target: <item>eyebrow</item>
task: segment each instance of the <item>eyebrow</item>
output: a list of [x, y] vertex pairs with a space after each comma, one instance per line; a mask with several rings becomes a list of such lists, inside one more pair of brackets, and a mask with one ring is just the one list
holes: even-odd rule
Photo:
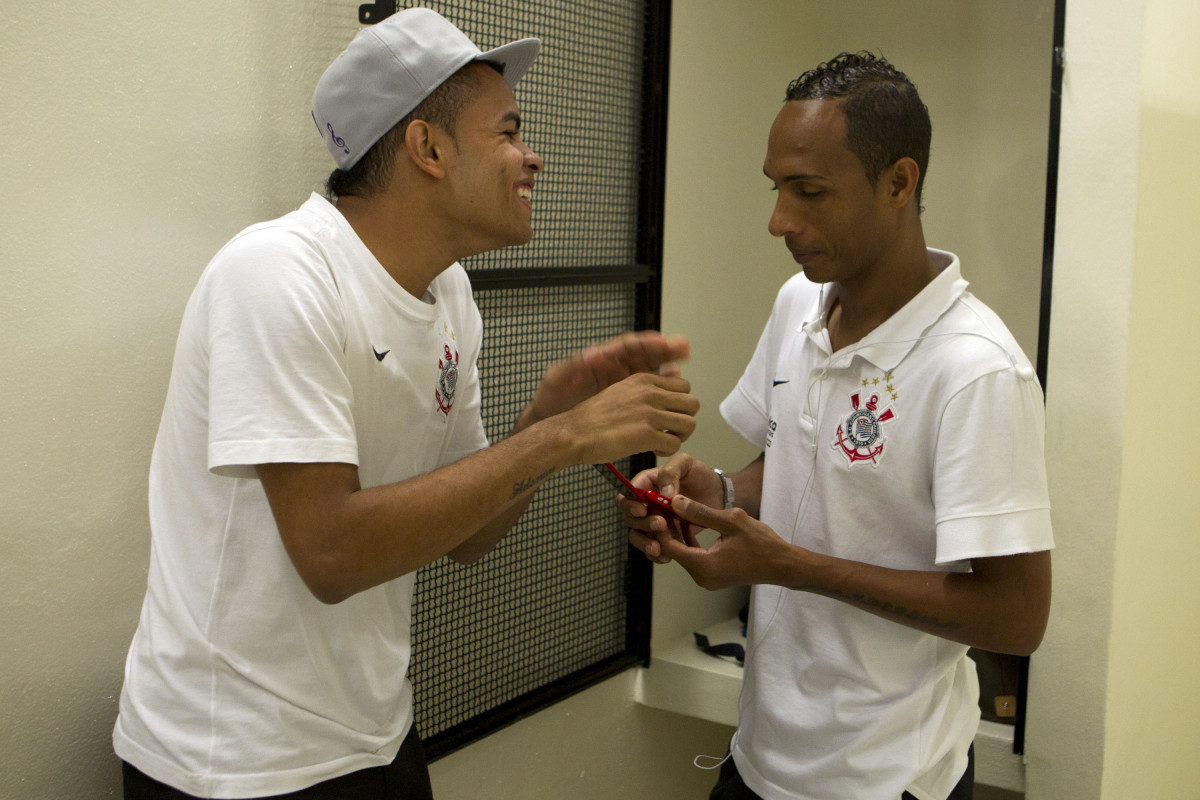
[[[819, 181], [824, 179], [823, 176], [807, 173], [798, 173], [784, 176], [778, 183], [782, 184], [797, 181]], [[769, 179], [773, 180], [765, 168], [762, 173]]]
[[515, 123], [517, 129], [520, 130], [521, 126], [521, 117], [518, 111], [510, 111], [503, 115], [500, 121], [502, 124], [510, 121]]

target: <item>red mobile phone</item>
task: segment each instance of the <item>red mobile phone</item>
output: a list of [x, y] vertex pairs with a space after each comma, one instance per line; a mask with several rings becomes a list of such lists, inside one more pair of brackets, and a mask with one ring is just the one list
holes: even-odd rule
[[668, 519], [674, 518], [675, 515], [671, 507], [671, 500], [658, 492], [648, 489], [642, 489], [635, 487], [610, 462], [592, 465], [599, 472], [620, 492], [631, 496], [636, 500], [647, 504], [651, 513], [656, 513]]

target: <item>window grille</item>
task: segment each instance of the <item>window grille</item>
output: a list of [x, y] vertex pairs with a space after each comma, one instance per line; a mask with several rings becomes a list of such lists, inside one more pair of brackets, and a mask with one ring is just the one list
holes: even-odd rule
[[[480, 255], [465, 262], [484, 321], [484, 345], [480, 360], [485, 425], [493, 443], [505, 437], [548, 364], [594, 342], [631, 330], [658, 327], [669, 4], [666, 0], [603, 0], [581, 3], [541, 0], [449, 0], [418, 3], [443, 13], [483, 49], [532, 35], [542, 39], [542, 52], [516, 91], [522, 114], [522, 136], [546, 161], [534, 192], [534, 240], [527, 245]], [[651, 572], [648, 562], [630, 549], [608, 485], [587, 466], [557, 474], [540, 490], [519, 525], [480, 563], [464, 567], [442, 558], [419, 572], [415, 589], [411, 678], [414, 690], [416, 722], [431, 760], [461, 747], [499, 727], [648, 658]], [[645, 454], [618, 465], [628, 473], [653, 463]], [[363, 21], [376, 22], [386, 16], [375, 3]]]

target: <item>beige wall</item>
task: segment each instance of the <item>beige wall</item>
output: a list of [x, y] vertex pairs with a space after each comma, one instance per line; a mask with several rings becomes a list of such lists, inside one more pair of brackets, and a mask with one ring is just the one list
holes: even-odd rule
[[1048, 454], [1056, 531], [1055, 600], [1046, 641], [1033, 662], [1027, 791], [1029, 798], [1196, 798], [1200, 791], [1194, 756], [1200, 749], [1200, 695], [1191, 676], [1200, 649], [1195, 566], [1200, 515], [1198, 467], [1187, 455], [1200, 444], [1200, 425], [1185, 410], [1195, 392], [1200, 351], [1196, 309], [1200, 294], [1191, 280], [1200, 261], [1192, 241], [1198, 204], [1193, 177], [1200, 131], [1200, 86], [1187, 58], [1200, 31], [1195, 4], [1166, 0], [1132, 3], [1091, 0], [1068, 3], [1067, 50], [1048, 402]]
[[296, 13], [296, 4], [217, 1], [187, 4], [126, 0], [84, 5], [6, 3], [0, 35], [0, 102], [9, 135], [0, 138], [0, 172], [5, 180], [0, 217], [0, 347], [0, 479], [3, 684], [0, 688], [0, 795], [14, 800], [110, 796], [119, 782], [110, 739], [124, 658], [143, 594], [148, 552], [146, 473], [182, 306], [200, 270], [220, 244], [248, 221], [287, 209], [314, 184], [325, 162], [306, 110], [313, 82], [338, 45], [337, 18], [347, 37], [356, 27], [356, 3], [308, 4], [308, 13]]
[[1127, 797], [1192, 798], [1200, 795], [1194, 759], [1200, 748], [1200, 687], [1192, 667], [1200, 661], [1200, 585], [1195, 568], [1200, 562], [1200, 462], [1190, 456], [1200, 445], [1200, 421], [1191, 411], [1191, 399], [1200, 396], [1200, 296], [1195, 281], [1200, 262], [1193, 234], [1200, 208], [1200, 188], [1193, 176], [1200, 175], [1200, 82], [1189, 55], [1200, 32], [1200, 6], [1152, 0], [1147, 3], [1142, 63], [1136, 221], [1130, 305], [1123, 448], [1115, 559], [1102, 796], [1114, 800]]
[[1107, 659], [1112, 622], [1112, 584], [1124, 421], [1127, 330], [1136, 202], [1138, 82], [1141, 34], [1141, 4], [1090, 0], [1068, 6], [1057, 222], [1047, 396], [1047, 458], [1057, 547], [1054, 554], [1054, 597], [1046, 638], [1031, 664], [1030, 709], [1027, 731], [1027, 795], [1038, 800], [1098, 798], [1104, 761]]
[[[2, 796], [19, 800], [117, 796], [118, 777], [109, 742], [123, 659], [143, 591], [148, 542], [144, 481], [179, 316], [200, 268], [227, 237], [248, 222], [287, 210], [320, 182], [327, 161], [304, 111], [319, 70], [357, 27], [353, 2], [170, 4], [127, 0], [88, 6], [72, 16], [35, 3], [6, 8], [0, 55], [0, 95], [8, 134], [0, 140], [0, 165], [7, 180], [0, 220], [0, 347], [0, 471], [3, 684], [0, 690]], [[1034, 800], [1197, 796], [1190, 757], [1200, 746], [1192, 665], [1200, 651], [1194, 571], [1197, 529], [1194, 392], [1198, 337], [1190, 228], [1198, 205], [1188, 168], [1196, 166], [1197, 84], [1178, 55], [1200, 36], [1195, 12], [1182, 0], [1071, 0], [1047, 439], [1057, 536], [1055, 605], [1046, 643], [1034, 659], [1027, 795]], [[1021, 301], [1038, 258], [1004, 221], [1012, 215], [1039, 226], [1040, 210], [1019, 177], [1038, 155], [1045, 122], [970, 123], [1004, 110], [1005, 92], [979, 91], [1003, 48], [1038, 52], [1048, 3], [970, 4], [925, 0], [905, 7], [936, 19], [928, 25], [836, 19], [828, 2], [748, 1], [676, 0], [672, 70], [664, 328], [691, 335], [696, 355], [691, 375], [706, 408], [692, 449], [711, 462], [733, 467], [753, 454], [720, 424], [715, 407], [741, 371], [776, 291], [794, 267], [764, 229], [772, 195], [760, 174], [765, 135], [784, 84], [824, 51], [815, 32], [841, 32], [846, 48], [879, 47], [918, 80], [935, 116], [935, 151], [926, 206], [930, 241], [959, 251], [981, 297], [1002, 309], [1025, 343], [1031, 321]], [[696, 797], [712, 779], [689, 765], [693, 754], [721, 752], [730, 729], [636, 706], [626, 673], [434, 764], [441, 799], [489, 797]], [[698, 592], [674, 568], [658, 572], [655, 641], [727, 613], [741, 598]]]

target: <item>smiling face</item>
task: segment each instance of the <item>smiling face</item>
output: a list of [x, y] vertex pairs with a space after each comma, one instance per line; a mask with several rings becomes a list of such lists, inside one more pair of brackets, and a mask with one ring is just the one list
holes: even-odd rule
[[810, 280], [819, 283], [865, 281], [877, 274], [894, 234], [889, 202], [889, 181], [883, 176], [872, 186], [861, 162], [846, 146], [846, 122], [838, 100], [800, 100], [786, 102], [771, 128], [764, 170], [778, 194], [768, 228], [772, 235], [781, 237]]
[[536, 175], [543, 169], [542, 159], [520, 138], [521, 117], [512, 91], [500, 74], [485, 65], [475, 65], [480, 90], [462, 111], [457, 120], [451, 166], [447, 174], [454, 200], [452, 207], [464, 238], [471, 243], [468, 249], [479, 252], [528, 242], [532, 236], [532, 197]]

